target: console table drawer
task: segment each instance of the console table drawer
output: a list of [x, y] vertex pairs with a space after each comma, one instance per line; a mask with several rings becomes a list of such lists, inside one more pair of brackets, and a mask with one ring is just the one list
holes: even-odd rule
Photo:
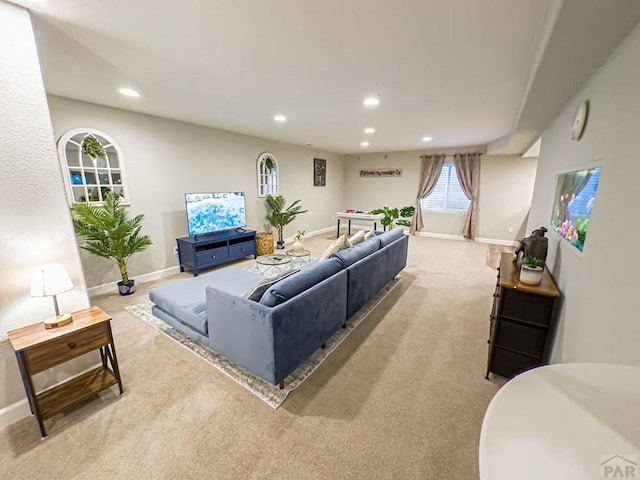
[[229, 252], [228, 247], [224, 246], [226, 247], [216, 248], [196, 253], [196, 264], [202, 266], [214, 264], [218, 263], [228, 258], [229, 256]]
[[510, 378], [524, 371], [541, 365], [540, 361], [525, 355], [518, 354], [513, 352], [496, 347], [494, 351], [491, 371], [506, 378]]
[[35, 374], [59, 364], [77, 356], [87, 353], [111, 342], [109, 334], [109, 323], [103, 323], [87, 329], [78, 331], [32, 347], [25, 350], [25, 362], [31, 374]]
[[497, 330], [495, 338], [496, 347], [504, 347], [526, 354], [536, 357], [541, 358], [543, 354], [547, 335], [546, 329], [527, 326], [505, 319], [500, 319], [497, 326]]

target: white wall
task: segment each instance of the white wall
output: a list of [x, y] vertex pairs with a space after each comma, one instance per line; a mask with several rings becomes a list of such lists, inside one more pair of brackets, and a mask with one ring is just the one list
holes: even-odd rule
[[[28, 412], [25, 402], [16, 409], [8, 407], [24, 399], [25, 395], [13, 351], [6, 337], [6, 332], [23, 325], [39, 322], [54, 314], [52, 298], [30, 298], [30, 275], [33, 267], [45, 263], [63, 263], [70, 275], [75, 288], [58, 296], [61, 311], [69, 312], [89, 306], [75, 238], [68, 213], [39, 63], [30, 20], [27, 10], [0, 1], [0, 150], [1, 154], [0, 173], [0, 329], [0, 428]], [[50, 385], [79, 372], [97, 359], [97, 356], [82, 358], [38, 376], [36, 388]]]
[[537, 158], [523, 158], [519, 156], [505, 155], [488, 155], [482, 157], [481, 170], [481, 185], [478, 217], [479, 219], [478, 237], [482, 238], [512, 241], [526, 236], [531, 232], [525, 231], [530, 207], [537, 167]]
[[[480, 211], [479, 209], [477, 237], [482, 239], [508, 241], [516, 240], [522, 236], [530, 204], [537, 163], [536, 159], [524, 159], [517, 156], [481, 156]], [[346, 156], [345, 177], [347, 188], [344, 208], [370, 210], [384, 206], [399, 207], [415, 204], [420, 172], [420, 156], [426, 151], [407, 151], [353, 155]], [[461, 236], [466, 213], [447, 213], [423, 212], [424, 227], [423, 232], [448, 235]], [[358, 176], [361, 168], [403, 168], [403, 176], [384, 178]], [[466, 147], [439, 150], [428, 153], [447, 153], [483, 151], [484, 147]], [[513, 227], [513, 233], [508, 232], [509, 227]]]
[[[555, 174], [560, 170], [599, 161], [602, 167], [601, 180], [584, 250], [580, 256], [565, 242], [553, 236], [551, 256], [553, 271], [564, 297], [556, 343], [552, 358], [553, 362], [594, 361], [640, 365], [640, 329], [637, 298], [640, 281], [635, 264], [635, 251], [640, 233], [639, 193], [640, 165], [637, 140], [640, 129], [640, 61], [640, 24], [607, 60], [542, 135], [543, 140], [529, 223], [529, 228], [549, 224], [555, 189]], [[570, 140], [570, 129], [576, 107], [584, 98], [590, 101], [590, 113], [583, 137], [579, 142]]]
[[[257, 198], [256, 162], [261, 153], [268, 151], [276, 155], [280, 168], [280, 192], [287, 200], [287, 205], [297, 199], [301, 199], [303, 208], [310, 209], [285, 229], [285, 237], [290, 237], [298, 230], [312, 231], [333, 225], [335, 212], [344, 205], [343, 156], [307, 148], [122, 110], [81, 102], [50, 95], [49, 103], [56, 139], [72, 128], [91, 127], [107, 133], [120, 145], [125, 159], [132, 214], [144, 213], [145, 218], [143, 231], [151, 236], [154, 244], [144, 252], [134, 255], [130, 261], [129, 273], [131, 277], [177, 266], [177, 260], [173, 252], [176, 238], [187, 235], [184, 193], [207, 191], [245, 191], [247, 196], [247, 220], [249, 229], [263, 230], [266, 212], [263, 198]], [[88, 285], [93, 286], [117, 281], [120, 277], [117, 268], [105, 260], [94, 257], [83, 251], [82, 258]], [[327, 186], [313, 187], [313, 157], [327, 159]]]

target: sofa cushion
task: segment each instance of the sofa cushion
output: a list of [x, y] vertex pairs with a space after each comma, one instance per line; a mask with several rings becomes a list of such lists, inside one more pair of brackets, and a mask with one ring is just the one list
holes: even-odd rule
[[378, 238], [374, 238], [363, 242], [362, 242], [350, 248], [343, 250], [332, 255], [331, 258], [336, 258], [340, 261], [342, 268], [346, 268], [354, 263], [380, 249], [380, 242]]
[[207, 336], [207, 319], [205, 287], [211, 283], [233, 294], [241, 294], [262, 277], [259, 274], [235, 268], [226, 268], [217, 271], [191, 278], [184, 279], [156, 287], [151, 289], [149, 293], [150, 300], [168, 314], [172, 315], [191, 328]]
[[258, 302], [269, 287], [280, 281], [285, 278], [298, 272], [300, 269], [296, 269], [292, 270], [286, 271], [280, 273], [274, 277], [269, 278], [265, 278], [254, 285], [244, 294], [244, 297], [250, 300]]
[[365, 237], [365, 233], [364, 230], [360, 230], [349, 238], [348, 241], [349, 246], [353, 246], [358, 244], [363, 241], [364, 241]]
[[377, 235], [377, 237], [380, 241], [380, 247], [382, 248], [396, 240], [400, 238], [404, 235], [404, 230], [401, 228], [395, 228]]
[[295, 274], [284, 279], [270, 287], [261, 298], [260, 303], [266, 306], [272, 307], [283, 303], [292, 298], [316, 284], [328, 278], [341, 270], [341, 264], [339, 260], [334, 257], [323, 262], [319, 262], [301, 270]]
[[346, 234], [342, 234], [334, 241], [332, 243], [322, 254], [319, 259], [319, 263], [325, 261], [333, 254], [339, 251], [349, 247], [348, 240]]

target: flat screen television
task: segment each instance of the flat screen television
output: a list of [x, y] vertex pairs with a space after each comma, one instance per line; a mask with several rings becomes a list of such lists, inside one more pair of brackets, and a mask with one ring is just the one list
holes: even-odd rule
[[211, 192], [209, 193], [186, 193], [185, 196], [188, 230], [190, 236], [203, 235], [246, 227], [246, 209], [244, 192]]

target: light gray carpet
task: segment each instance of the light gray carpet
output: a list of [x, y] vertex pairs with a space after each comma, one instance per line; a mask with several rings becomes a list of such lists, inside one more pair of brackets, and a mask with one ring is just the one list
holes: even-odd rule
[[[125, 298], [113, 293], [93, 297], [91, 301], [113, 316], [112, 325], [125, 392], [120, 398], [113, 387], [97, 399], [44, 422], [50, 437], [41, 441], [34, 418], [25, 418], [0, 433], [0, 479], [85, 479], [106, 477], [125, 480], [225, 479], [403, 479], [473, 480], [478, 478], [478, 442], [482, 420], [488, 403], [503, 382], [498, 377], [485, 380], [490, 307], [497, 273], [486, 265], [487, 245], [411, 236], [407, 266], [399, 283], [279, 408], [275, 410], [162, 333], [131, 316], [122, 307], [146, 301], [149, 288], [192, 275], [187, 272], [153, 282], [139, 284], [137, 293]], [[331, 241], [320, 236], [305, 238], [305, 247], [317, 258]], [[253, 258], [233, 265], [242, 269], [253, 265]]]
[[312, 374], [322, 363], [373, 310], [401, 280], [400, 275], [389, 283], [348, 321], [345, 328], [340, 328], [331, 338], [327, 340], [325, 348], [316, 350], [307, 361], [303, 363], [285, 379], [285, 388], [281, 389], [267, 382], [228, 360], [214, 351], [175, 329], [170, 325], [152, 315], [151, 308], [153, 304], [149, 301], [139, 304], [123, 307], [127, 312], [171, 338], [255, 395], [274, 409], [279, 407], [285, 400], [287, 396]]

